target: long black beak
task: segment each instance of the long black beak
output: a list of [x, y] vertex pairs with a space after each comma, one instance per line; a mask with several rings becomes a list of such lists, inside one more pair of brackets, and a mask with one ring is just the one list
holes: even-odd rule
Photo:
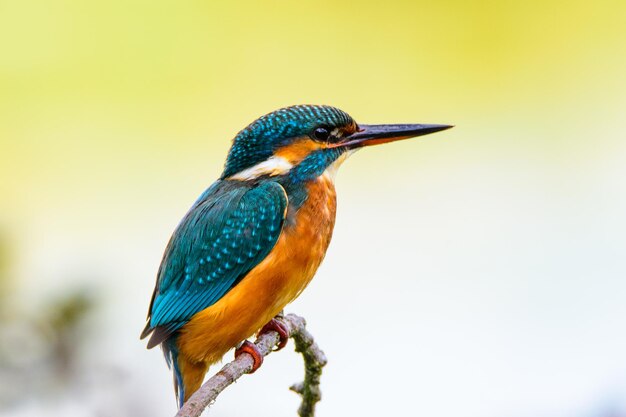
[[346, 137], [344, 141], [335, 143], [335, 146], [345, 146], [349, 148], [356, 148], [380, 144], [426, 135], [448, 129], [454, 126], [449, 125], [429, 124], [388, 124], [386, 125], [359, 125], [359, 130], [350, 136]]

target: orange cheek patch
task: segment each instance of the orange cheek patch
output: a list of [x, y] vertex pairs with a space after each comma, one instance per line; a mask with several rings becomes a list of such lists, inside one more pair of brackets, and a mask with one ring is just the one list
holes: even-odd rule
[[357, 132], [358, 128], [357, 124], [355, 122], [351, 122], [353, 123], [349, 126], [345, 128], [344, 132], [344, 136], [348, 136]]
[[292, 143], [277, 150], [274, 155], [285, 159], [294, 165], [299, 163], [314, 151], [327, 147], [324, 144], [316, 142], [308, 137], [303, 137], [305, 138], [298, 139]]

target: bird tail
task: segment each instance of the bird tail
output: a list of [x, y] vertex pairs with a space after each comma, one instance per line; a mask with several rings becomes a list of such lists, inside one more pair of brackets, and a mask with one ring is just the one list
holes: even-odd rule
[[187, 359], [184, 355], [180, 355], [176, 342], [176, 338], [171, 338], [161, 344], [168, 367], [173, 371], [174, 388], [178, 405], [180, 409], [183, 405], [193, 393], [199, 389], [203, 381], [208, 368], [207, 364], [200, 362], [193, 362]]

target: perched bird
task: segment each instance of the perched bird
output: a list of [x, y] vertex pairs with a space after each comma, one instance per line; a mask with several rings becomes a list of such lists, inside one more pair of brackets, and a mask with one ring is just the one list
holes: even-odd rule
[[245, 340], [258, 331], [276, 330], [281, 336], [280, 348], [287, 342], [286, 329], [273, 318], [307, 286], [324, 257], [332, 235], [336, 212], [335, 173], [345, 159], [360, 148], [438, 132], [452, 126], [425, 124], [359, 125], [346, 113], [331, 106], [299, 105], [281, 109], [261, 117], [237, 134], [230, 149], [222, 176], [200, 196], [176, 228], [165, 250], [150, 305], [147, 324], [141, 335], [142, 339], [149, 336], [148, 349], [161, 344], [169, 366], [173, 368], [175, 389], [179, 407], [199, 388], [210, 365], [218, 361], [231, 348], [239, 346], [234, 355], [249, 353], [254, 359], [254, 371], [262, 363], [262, 357], [253, 344]]

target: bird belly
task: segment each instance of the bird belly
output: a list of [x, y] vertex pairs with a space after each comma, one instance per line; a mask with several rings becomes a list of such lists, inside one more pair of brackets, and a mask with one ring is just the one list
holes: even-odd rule
[[245, 339], [251, 336], [299, 295], [311, 280], [324, 257], [330, 241], [334, 225], [336, 209], [336, 195], [332, 181], [328, 176], [323, 176], [308, 185], [308, 196], [304, 204], [292, 214], [290, 209], [282, 233], [274, 247], [267, 257], [247, 274], [243, 279], [215, 304], [199, 312], [181, 329], [177, 344], [181, 354], [191, 361], [209, 364], [216, 362], [229, 350]]

